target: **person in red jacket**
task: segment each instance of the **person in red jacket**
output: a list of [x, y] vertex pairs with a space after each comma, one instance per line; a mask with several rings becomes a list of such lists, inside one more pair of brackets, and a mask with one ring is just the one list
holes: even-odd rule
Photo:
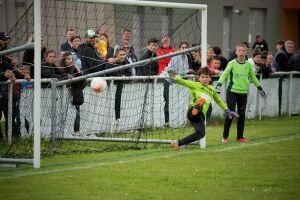
[[[162, 39], [162, 46], [156, 51], [157, 56], [161, 56], [167, 54], [169, 54], [175, 52], [175, 49], [170, 46], [170, 38], [168, 36], [164, 36]], [[166, 66], [167, 68], [169, 61], [170, 63], [171, 57], [169, 58], [165, 58], [158, 61], [159, 68], [158, 71], [158, 75], [160, 75], [165, 68]]]
[[[169, 82], [165, 80], [164, 83], [164, 94], [163, 92], [165, 104], [164, 110], [165, 118], [165, 122], [164, 126], [167, 127], [169, 127], [170, 126], [169, 121], [169, 88], [170, 84]], [[167, 54], [169, 54], [175, 52], [175, 49], [170, 46], [170, 39], [168, 36], [164, 36], [162, 39], [162, 45], [157, 51], [157, 56], [161, 56]], [[158, 69], [158, 75], [160, 75], [168, 65], [172, 58], [170, 56], [169, 58], [165, 58], [158, 61], [159, 68]]]

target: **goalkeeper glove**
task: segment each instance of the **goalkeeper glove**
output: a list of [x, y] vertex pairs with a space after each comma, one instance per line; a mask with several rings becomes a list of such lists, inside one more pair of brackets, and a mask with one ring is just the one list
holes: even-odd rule
[[168, 73], [169, 77], [172, 79], [174, 79], [176, 75], [176, 74], [173, 70], [169, 70]]
[[232, 119], [234, 117], [239, 117], [239, 116], [236, 112], [232, 111], [229, 109], [228, 110], [227, 108], [226, 113], [229, 119]]
[[261, 96], [265, 98], [266, 97], [266, 93], [265, 92], [260, 85], [259, 87], [256, 88], [258, 88], [258, 92], [259, 92]]
[[220, 93], [220, 92], [222, 84], [220, 83], [218, 83], [216, 87], [216, 91], [219, 95]]

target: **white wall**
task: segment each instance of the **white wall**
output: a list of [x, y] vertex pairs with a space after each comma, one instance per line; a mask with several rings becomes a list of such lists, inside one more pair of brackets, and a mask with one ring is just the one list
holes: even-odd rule
[[[163, 87], [163, 83], [157, 83], [154, 87], [154, 83], [136, 83], [125, 84], [122, 95], [120, 130], [128, 130], [152, 127], [163, 127], [164, 123], [164, 110]], [[98, 94], [91, 92], [88, 86], [85, 88], [84, 93], [85, 102], [81, 107], [81, 133], [97, 133], [104, 132], [108, 133], [113, 131], [116, 124], [114, 111], [115, 85], [111, 85], [105, 92]], [[263, 99], [259, 96], [255, 87], [251, 84], [247, 105], [246, 118], [250, 119], [259, 118], [260, 102], [261, 100], [261, 112], [263, 117], [274, 117], [278, 116], [279, 106], [278, 91], [279, 81], [278, 77], [269, 79], [263, 79], [262, 85], [267, 94], [267, 98]], [[188, 88], [174, 84], [170, 88], [170, 121], [171, 127], [176, 128], [182, 127], [188, 123], [186, 116], [186, 109], [189, 102], [189, 98]], [[56, 131], [61, 136], [63, 132], [67, 135], [73, 132], [73, 124], [75, 116], [75, 109], [71, 102], [71, 97], [67, 91], [63, 92], [61, 88], [57, 89], [56, 112]], [[51, 113], [52, 109], [51, 102], [51, 89], [43, 89], [42, 98], [42, 125], [41, 129], [44, 136], [49, 135], [51, 128]], [[28, 95], [28, 91], [22, 91], [21, 100], [21, 106], [22, 132], [25, 136], [24, 120], [24, 116], [29, 119], [28, 114], [32, 112], [32, 104], [27, 102], [32, 102], [32, 96]], [[300, 84], [300, 78], [294, 78], [292, 90], [292, 114], [300, 114], [300, 88], [296, 86]], [[289, 83], [289, 79], [284, 79], [282, 90], [282, 114], [288, 114]], [[213, 102], [213, 110], [212, 117], [224, 118], [224, 112]], [[221, 95], [222, 99], [225, 100], [225, 88], [223, 85]], [[146, 102], [144, 99], [146, 93]]]

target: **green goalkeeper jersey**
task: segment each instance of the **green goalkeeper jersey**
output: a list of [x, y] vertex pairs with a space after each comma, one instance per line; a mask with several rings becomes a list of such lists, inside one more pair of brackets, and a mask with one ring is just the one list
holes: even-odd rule
[[240, 63], [235, 59], [231, 61], [230, 61], [227, 66], [224, 72], [221, 76], [218, 81], [219, 83], [223, 84], [226, 79], [228, 79], [228, 91], [241, 94], [247, 94], [249, 89], [249, 79], [253, 82], [256, 87], [260, 86], [260, 83], [256, 77], [254, 73], [252, 65], [251, 65], [246, 59], [244, 63]]
[[205, 103], [204, 103], [202, 111], [205, 117], [206, 117], [206, 113], [211, 103], [212, 99], [221, 107], [224, 111], [228, 109], [227, 105], [226, 105], [218, 95], [216, 92], [216, 89], [212, 86], [211, 85], [205, 86], [203, 85], [199, 82], [195, 82], [190, 80], [186, 80], [180, 77], [181, 76], [176, 76], [175, 78], [175, 82], [180, 85], [182, 85], [188, 88], [189, 88], [189, 92], [191, 96], [190, 102], [189, 103], [189, 107], [192, 106], [194, 106], [197, 101], [201, 98], [205, 98]]

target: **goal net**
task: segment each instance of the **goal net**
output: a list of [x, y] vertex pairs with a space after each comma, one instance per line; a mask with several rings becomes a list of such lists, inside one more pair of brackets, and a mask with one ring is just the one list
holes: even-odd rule
[[[70, 84], [65, 84], [56, 88], [54, 82], [43, 83], [41, 105], [41, 137], [56, 142], [55, 144], [43, 144], [42, 149], [42, 155], [46, 155], [50, 152], [60, 152], [56, 149], [59, 145], [73, 152], [83, 150], [101, 151], [105, 149], [143, 147], [148, 143], [163, 144], [183, 137], [193, 132], [186, 118], [186, 109], [190, 99], [188, 89], [172, 83], [166, 92], [166, 80], [158, 76], [147, 77], [105, 77], [108, 83], [107, 89], [101, 94], [92, 92], [89, 86], [90, 79], [86, 79], [87, 85], [83, 90], [84, 102], [78, 110], [72, 103]], [[131, 43], [139, 60], [147, 48], [147, 41], [151, 38], [156, 38], [160, 41], [166, 34], [171, 40], [171, 46], [177, 50], [180, 42], [186, 41], [191, 47], [193, 43], [202, 44], [201, 35], [202, 31], [201, 24], [201, 10], [188, 8], [176, 8], [166, 7], [133, 5], [132, 1], [127, 5], [109, 4], [96, 1], [83, 2], [75, 1], [43, 0], [41, 4], [42, 35], [48, 50], [54, 50], [57, 54], [56, 62], [58, 66], [61, 58], [60, 45], [66, 41], [66, 31], [71, 28], [75, 30], [75, 35], [82, 35], [89, 29], [100, 32], [104, 32], [108, 34], [111, 48], [120, 43], [122, 31], [126, 28], [130, 28], [132, 32]], [[33, 88], [21, 88], [19, 94], [19, 106], [20, 131], [23, 138], [32, 138], [33, 128]], [[11, 42], [10, 46], [19, 46], [31, 41], [33, 30], [33, 6], [30, 6], [10, 32]], [[76, 117], [80, 113], [79, 121], [80, 129], [74, 133]], [[14, 55], [19, 59], [19, 63], [22, 63], [23, 51]], [[186, 56], [193, 60], [191, 55], [185, 52], [177, 56]], [[61, 140], [81, 140], [74, 142], [61, 142]], [[168, 94], [168, 102], [164, 96]], [[81, 141], [93, 141], [89, 143]], [[119, 143], [111, 143], [112, 140]], [[148, 64], [155, 61], [150, 60]]]

